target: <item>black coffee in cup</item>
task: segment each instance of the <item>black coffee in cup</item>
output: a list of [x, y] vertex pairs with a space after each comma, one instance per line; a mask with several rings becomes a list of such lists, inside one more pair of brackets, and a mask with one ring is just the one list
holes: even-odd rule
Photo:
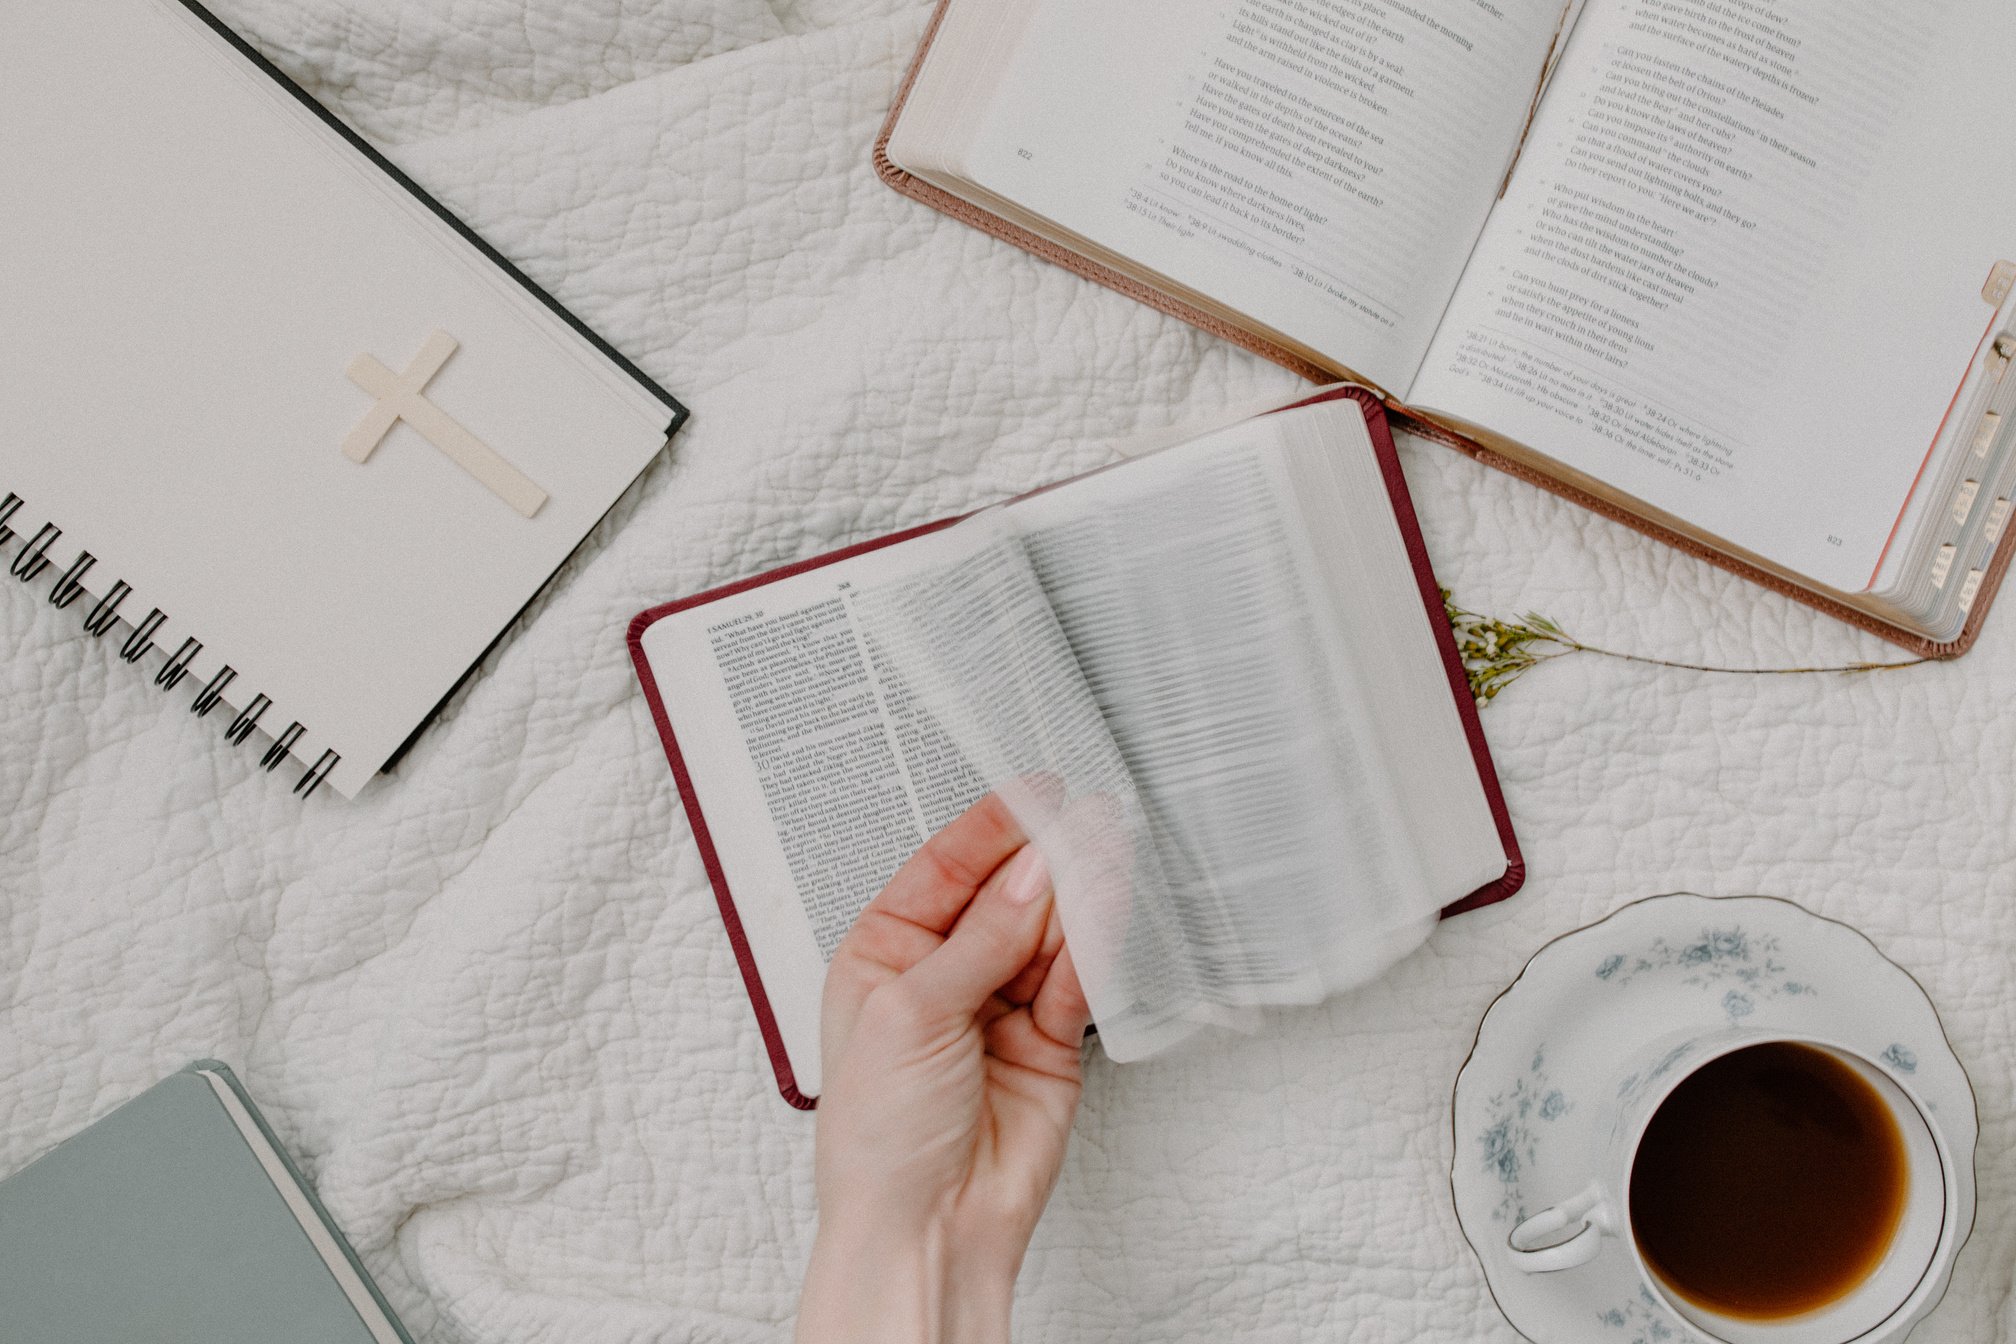
[[1850, 1293], [1882, 1263], [1904, 1212], [1910, 1175], [1903, 1137], [1883, 1096], [1853, 1068], [1826, 1050], [1794, 1042], [1771, 1042], [1735, 1050], [1709, 1062], [1678, 1085], [1652, 1116], [1631, 1167], [1629, 1195], [1630, 1227], [1646, 1262], [1667, 1290], [1697, 1307], [1733, 1318], [1766, 1321], [1815, 1311]]

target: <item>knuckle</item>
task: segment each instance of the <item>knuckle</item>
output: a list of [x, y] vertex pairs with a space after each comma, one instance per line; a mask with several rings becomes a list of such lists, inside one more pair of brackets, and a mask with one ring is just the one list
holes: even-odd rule
[[934, 1017], [933, 1005], [913, 977], [903, 976], [895, 979], [877, 989], [870, 1000], [868, 1012], [864, 1016], [876, 1031], [906, 1036], [918, 1034], [931, 1023]]

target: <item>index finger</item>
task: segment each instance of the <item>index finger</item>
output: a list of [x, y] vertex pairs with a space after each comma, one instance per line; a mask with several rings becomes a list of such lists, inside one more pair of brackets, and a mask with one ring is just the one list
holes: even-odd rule
[[985, 883], [1024, 843], [1021, 829], [1000, 799], [991, 793], [926, 841], [861, 912], [829, 962], [825, 996], [830, 1003], [837, 997], [855, 1007], [874, 987], [912, 967], [937, 948]]
[[934, 835], [898, 871], [863, 911], [864, 922], [871, 914], [899, 919], [941, 936], [946, 935], [987, 878], [1028, 841], [1023, 829], [997, 794], [989, 793]]
[[1026, 841], [1005, 803], [990, 793], [930, 838], [866, 906], [831, 958], [823, 991], [822, 1038], [829, 1046], [850, 1036], [853, 1023], [868, 995], [878, 986], [910, 969], [937, 949], [983, 885]]

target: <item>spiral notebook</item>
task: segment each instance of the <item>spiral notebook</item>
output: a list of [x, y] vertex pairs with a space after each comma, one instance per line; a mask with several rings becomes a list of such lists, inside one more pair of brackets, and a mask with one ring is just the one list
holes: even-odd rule
[[686, 411], [197, 4], [168, 0], [82, 0], [55, 6], [0, 0], [0, 399], [0, 561], [27, 594], [39, 595], [192, 712], [215, 718], [228, 742], [255, 750], [269, 771], [289, 763], [297, 793], [324, 782], [350, 797], [393, 759], [663, 447]]

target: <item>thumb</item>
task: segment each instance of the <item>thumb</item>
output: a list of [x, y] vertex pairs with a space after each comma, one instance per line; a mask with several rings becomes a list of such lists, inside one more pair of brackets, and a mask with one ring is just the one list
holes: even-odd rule
[[918, 999], [962, 1020], [978, 1012], [993, 994], [1023, 970], [1040, 951], [1048, 914], [1051, 883], [1047, 864], [1035, 845], [1025, 845], [984, 883], [944, 941], [901, 978], [910, 981]]

